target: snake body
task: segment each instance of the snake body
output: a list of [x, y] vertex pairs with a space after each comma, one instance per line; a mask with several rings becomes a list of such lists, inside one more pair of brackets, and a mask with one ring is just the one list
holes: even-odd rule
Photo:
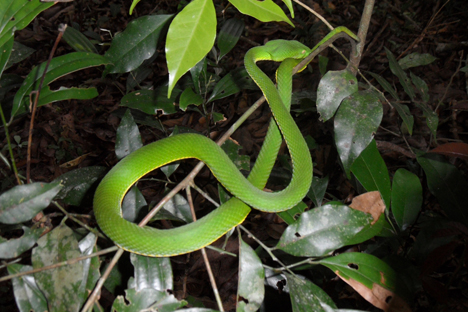
[[[148, 256], [161, 257], [177, 255], [194, 251], [212, 243], [236, 225], [241, 224], [250, 211], [250, 207], [267, 212], [277, 212], [287, 210], [300, 202], [309, 189], [312, 177], [312, 161], [307, 145], [300, 131], [288, 111], [290, 103], [292, 74], [292, 68], [322, 43], [337, 33], [338, 28], [325, 38], [312, 50], [297, 41], [273, 40], [263, 46], [251, 48], [246, 54], [244, 59], [246, 70], [262, 91], [270, 107], [274, 117], [257, 160], [248, 178], [244, 177], [221, 148], [211, 140], [199, 134], [181, 134], [166, 138], [147, 145], [125, 157], [106, 175], [97, 188], [94, 199], [94, 210], [96, 219], [102, 231], [119, 246], [128, 251]], [[149, 227], [140, 227], [122, 218], [121, 203], [129, 188], [144, 175], [175, 160], [195, 158], [204, 162], [210, 169], [214, 175], [234, 197], [198, 221], [169, 230], [162, 230]], [[292, 178], [289, 184], [284, 190], [277, 192], [266, 192], [262, 190], [266, 183], [275, 161], [283, 137], [290, 152], [293, 171]], [[261, 60], [282, 62], [277, 73], [278, 89], [268, 77], [255, 63]]]

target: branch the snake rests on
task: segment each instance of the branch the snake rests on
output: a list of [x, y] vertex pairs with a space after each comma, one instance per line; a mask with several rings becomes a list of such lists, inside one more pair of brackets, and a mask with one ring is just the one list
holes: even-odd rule
[[[297, 41], [273, 40], [262, 46], [252, 48], [245, 55], [245, 67], [249, 74], [262, 91], [270, 107], [274, 117], [256, 162], [248, 178], [244, 177], [221, 148], [213, 141], [201, 135], [195, 134], [181, 134], [163, 139], [145, 146], [125, 157], [106, 175], [97, 188], [94, 199], [94, 210], [96, 219], [102, 231], [120, 247], [128, 251], [146, 256], [163, 257], [184, 254], [200, 249], [212, 243], [234, 227], [243, 222], [250, 211], [250, 207], [267, 212], [280, 212], [291, 208], [301, 201], [309, 189], [312, 178], [312, 161], [308, 147], [299, 129], [289, 113], [290, 100], [292, 89], [292, 70], [295, 65], [320, 46], [343, 33], [356, 40], [356, 36], [345, 27], [338, 27], [317, 44], [312, 50]], [[204, 162], [223, 186], [233, 195], [231, 199], [198, 221], [169, 230], [162, 230], [149, 227], [140, 227], [122, 218], [121, 202], [130, 187], [146, 174], [169, 163], [185, 158], [195, 158]], [[283, 191], [270, 193], [263, 190], [274, 164], [283, 137], [291, 155], [293, 172], [291, 181]], [[256, 65], [256, 61], [269, 61], [282, 62], [277, 72], [277, 87]]]

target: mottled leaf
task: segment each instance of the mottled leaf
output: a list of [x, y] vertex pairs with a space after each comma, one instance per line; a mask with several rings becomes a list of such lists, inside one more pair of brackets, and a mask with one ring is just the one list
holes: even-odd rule
[[146, 288], [160, 291], [173, 290], [172, 270], [171, 263], [169, 258], [159, 258], [142, 256], [132, 253], [130, 259], [134, 267], [135, 288], [137, 292]]
[[355, 93], [344, 100], [339, 108], [334, 120], [335, 138], [335, 143], [346, 174], [349, 176], [349, 171], [354, 161], [368, 145], [371, 141], [382, 119], [383, 113], [382, 106], [374, 91], [370, 90], [360, 91]]
[[[33, 275], [24, 275], [19, 277], [12, 279], [13, 288], [15, 301], [16, 301], [18, 309], [21, 311], [46, 311], [48, 310], [46, 298], [44, 296], [42, 292], [37, 285], [35, 279]], [[15, 264], [11, 264], [7, 266], [8, 273], [11, 275], [13, 274], [31, 271], [34, 267], [27, 265]]]
[[25, 185], [18, 185], [0, 195], [0, 223], [13, 224], [24, 222], [30, 220], [39, 212], [48, 206], [63, 186], [58, 182], [46, 183], [33, 183]]
[[263, 301], [265, 291], [264, 284], [265, 274], [261, 260], [252, 248], [239, 237], [240, 246], [239, 255], [239, 277], [237, 297], [238, 299], [238, 305], [236, 311], [240, 312], [257, 311]]
[[17, 257], [27, 250], [29, 250], [36, 242], [39, 237], [44, 231], [42, 228], [33, 228], [33, 229], [23, 226], [22, 228], [24, 233], [21, 237], [7, 240], [0, 236], [0, 259], [6, 259], [13, 258]]
[[332, 118], [343, 100], [344, 99], [358, 90], [357, 78], [349, 71], [345, 69], [341, 71], [328, 71], [320, 81], [317, 91], [317, 98], [316, 105], [322, 121], [326, 121]]

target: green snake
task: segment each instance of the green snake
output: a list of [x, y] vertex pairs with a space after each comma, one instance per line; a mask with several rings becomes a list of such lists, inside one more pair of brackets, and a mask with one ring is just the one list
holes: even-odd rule
[[[310, 188], [312, 177], [312, 162], [309, 150], [303, 136], [289, 113], [290, 100], [292, 89], [292, 68], [308, 55], [326, 42], [342, 37], [343, 33], [356, 40], [356, 36], [345, 27], [338, 27], [311, 49], [296, 41], [272, 40], [262, 46], [252, 48], [246, 53], [244, 61], [246, 70], [262, 91], [271, 109], [274, 119], [271, 124], [256, 162], [249, 176], [245, 178], [221, 148], [213, 141], [199, 134], [181, 134], [166, 138], [147, 145], [131, 153], [122, 160], [106, 175], [97, 188], [94, 199], [94, 213], [101, 230], [120, 247], [128, 251], [148, 256], [163, 257], [183, 254], [197, 250], [212, 243], [234, 227], [243, 222], [250, 211], [250, 207], [267, 212], [280, 212], [291, 208], [301, 201]], [[222, 185], [232, 194], [232, 198], [204, 217], [195, 222], [172, 229], [164, 230], [147, 227], [140, 227], [124, 219], [121, 212], [121, 203], [130, 187], [146, 174], [169, 163], [186, 158], [193, 158], [203, 161]], [[280, 192], [269, 192], [263, 191], [273, 166], [283, 137], [290, 152], [293, 172], [289, 185]], [[282, 62], [277, 72], [277, 87], [256, 65], [256, 61], [269, 61]]]

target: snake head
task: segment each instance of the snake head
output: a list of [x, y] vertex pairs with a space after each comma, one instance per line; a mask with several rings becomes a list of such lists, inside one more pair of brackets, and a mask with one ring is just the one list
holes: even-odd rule
[[266, 43], [263, 48], [265, 52], [268, 52], [272, 61], [281, 62], [286, 59], [290, 58], [295, 59], [302, 59], [306, 57], [312, 51], [308, 47], [298, 41], [277, 39], [279, 40], [273, 40]]

